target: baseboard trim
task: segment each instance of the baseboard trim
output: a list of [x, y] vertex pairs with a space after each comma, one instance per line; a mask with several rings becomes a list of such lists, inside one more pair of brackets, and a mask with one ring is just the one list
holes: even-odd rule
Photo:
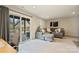
[[65, 37], [70, 37], [75, 38], [79, 38], [79, 36], [77, 36], [65, 35]]

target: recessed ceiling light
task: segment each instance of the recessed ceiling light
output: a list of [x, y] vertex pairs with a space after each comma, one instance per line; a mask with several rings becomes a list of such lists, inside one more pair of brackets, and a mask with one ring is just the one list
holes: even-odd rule
[[33, 8], [36, 8], [36, 6], [33, 6]]
[[75, 12], [75, 11], [73, 11], [72, 13], [74, 16]]

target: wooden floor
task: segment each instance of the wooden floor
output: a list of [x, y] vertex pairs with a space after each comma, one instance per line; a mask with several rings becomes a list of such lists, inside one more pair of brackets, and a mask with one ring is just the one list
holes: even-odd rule
[[4, 46], [0, 48], [0, 53], [16, 53], [17, 51], [6, 42], [2, 39], [0, 39], [0, 41], [3, 45], [4, 43]]

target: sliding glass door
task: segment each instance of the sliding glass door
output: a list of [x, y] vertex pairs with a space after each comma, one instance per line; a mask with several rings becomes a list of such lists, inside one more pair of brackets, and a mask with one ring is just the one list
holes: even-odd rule
[[20, 42], [22, 42], [26, 40], [30, 39], [30, 20], [31, 19], [22, 17], [11, 15], [10, 15], [9, 19], [10, 17], [9, 22], [9, 43], [12, 44], [10, 43], [17, 44]]
[[18, 44], [18, 43], [20, 39], [20, 17], [18, 16], [10, 15], [9, 20], [9, 43], [11, 43]]
[[24, 41], [30, 39], [30, 19], [22, 17], [21, 21], [22, 23], [21, 22], [22, 34], [21, 32], [22, 36], [22, 41]]

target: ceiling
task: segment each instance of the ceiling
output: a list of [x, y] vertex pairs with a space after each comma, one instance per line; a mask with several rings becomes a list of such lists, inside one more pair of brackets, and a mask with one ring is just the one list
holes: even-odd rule
[[68, 17], [72, 16], [79, 15], [79, 6], [77, 5], [17, 5], [17, 7], [21, 9], [30, 13], [31, 14], [43, 19], [53, 19], [63, 17]]

